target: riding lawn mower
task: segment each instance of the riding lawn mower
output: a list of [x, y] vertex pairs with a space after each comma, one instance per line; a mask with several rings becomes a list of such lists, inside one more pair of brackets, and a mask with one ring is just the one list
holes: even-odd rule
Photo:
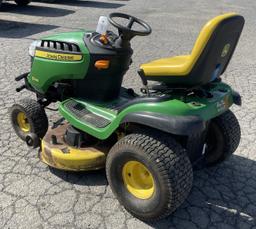
[[[225, 160], [237, 149], [240, 139], [240, 127], [237, 119], [230, 109], [232, 104], [241, 105], [241, 96], [221, 79], [233, 54], [244, 25], [244, 18], [234, 13], [223, 14], [212, 19], [204, 26], [190, 54], [160, 59], [141, 65], [137, 73], [142, 82], [141, 93], [137, 93], [131, 88], [122, 87], [123, 77], [131, 64], [133, 52], [130, 41], [136, 36], [145, 36], [151, 34], [151, 27], [141, 19], [122, 13], [111, 13], [108, 18], [108, 22], [118, 29], [118, 34], [108, 30], [104, 32], [87, 31], [67, 32], [45, 37], [32, 43], [29, 49], [32, 63], [30, 72], [16, 77], [16, 81], [21, 81], [25, 83], [17, 88], [17, 92], [26, 89], [36, 94], [36, 100], [29, 98], [13, 105], [10, 110], [10, 118], [16, 134], [31, 147], [39, 147], [40, 159], [49, 166], [59, 169], [71, 171], [85, 171], [106, 168], [107, 179], [113, 192], [119, 201], [131, 214], [144, 221], [154, 221], [167, 216], [176, 210], [186, 199], [191, 189], [193, 181], [193, 168], [198, 165], [212, 166]], [[48, 120], [45, 110], [50, 104], [58, 101], [58, 108], [61, 118], [48, 128]]]

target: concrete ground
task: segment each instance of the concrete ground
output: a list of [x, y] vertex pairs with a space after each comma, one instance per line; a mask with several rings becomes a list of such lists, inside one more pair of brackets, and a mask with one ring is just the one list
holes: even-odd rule
[[[226, 0], [214, 1], [208, 0], [172, 1], [160, 0], [100, 1], [58, 0], [53, 4], [34, 2], [27, 7], [19, 8], [11, 2], [4, 4], [0, 16], [0, 228], [134, 228], [138, 229], [147, 228], [226, 228], [256, 228], [256, 120], [256, 98], [255, 94], [256, 88], [256, 22], [255, 18], [256, 2], [252, 0]], [[92, 173], [70, 173], [53, 170], [40, 162], [37, 156], [37, 150], [31, 150], [15, 135], [10, 125], [9, 119], [8, 108], [22, 97], [33, 96], [27, 92], [16, 93], [15, 89], [18, 84], [14, 81], [14, 77], [29, 70], [30, 64], [30, 59], [28, 55], [28, 47], [32, 40], [48, 34], [85, 28], [95, 28], [99, 16], [115, 11], [120, 11], [137, 16], [147, 21], [152, 26], [153, 32], [149, 37], [136, 37], [132, 43], [134, 50], [134, 63], [125, 77], [125, 85], [139, 88], [140, 82], [136, 72], [140, 63], [156, 58], [186, 53], [190, 51], [201, 27], [207, 20], [223, 12], [235, 11], [243, 15], [246, 21], [245, 27], [236, 52], [223, 78], [243, 95], [243, 106], [233, 108], [240, 122], [242, 131], [242, 138], [241, 143], [234, 156], [225, 162], [215, 167], [194, 172], [194, 186], [188, 199], [172, 216], [155, 224], [146, 224], [134, 218], [120, 206], [107, 184], [104, 171]]]

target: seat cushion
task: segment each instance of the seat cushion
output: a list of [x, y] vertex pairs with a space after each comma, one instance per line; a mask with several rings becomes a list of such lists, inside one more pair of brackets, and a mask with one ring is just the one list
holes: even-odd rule
[[192, 67], [191, 55], [186, 55], [184, 56], [177, 56], [169, 58], [158, 59], [148, 63], [143, 64], [139, 67], [144, 71], [145, 76], [184, 76], [188, 74]]

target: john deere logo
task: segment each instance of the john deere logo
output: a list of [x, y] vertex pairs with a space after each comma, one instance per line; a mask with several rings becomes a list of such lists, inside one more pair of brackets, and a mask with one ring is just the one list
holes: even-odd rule
[[44, 58], [52, 60], [61, 61], [78, 61], [82, 60], [82, 55], [78, 54], [71, 54], [57, 53], [44, 51], [38, 50], [36, 50], [35, 56], [38, 57]]
[[225, 57], [228, 53], [230, 48], [230, 44], [226, 44], [223, 49], [221, 55], [221, 57]]

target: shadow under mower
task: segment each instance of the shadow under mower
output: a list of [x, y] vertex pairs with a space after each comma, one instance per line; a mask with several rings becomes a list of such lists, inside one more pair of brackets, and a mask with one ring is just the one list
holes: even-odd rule
[[[25, 99], [11, 107], [10, 114], [12, 125], [17, 135], [31, 147], [40, 147], [40, 159], [48, 165], [59, 169], [77, 171], [99, 169], [105, 167], [108, 181], [114, 193], [122, 205], [132, 214], [141, 220], [152, 221], [165, 217], [175, 211], [184, 201], [190, 192], [193, 181], [193, 166], [198, 164], [213, 165], [223, 161], [237, 149], [240, 139], [240, 126], [230, 108], [233, 103], [241, 105], [241, 96], [228, 85], [222, 82], [221, 78], [234, 52], [244, 24], [244, 18], [234, 13], [223, 14], [212, 19], [204, 26], [196, 42], [191, 54], [155, 60], [141, 65], [138, 72], [143, 84], [142, 95], [136, 94], [133, 89], [121, 87], [124, 75], [132, 62], [133, 51], [130, 44], [131, 39], [136, 36], [145, 36], [151, 34], [151, 28], [147, 23], [135, 17], [121, 13], [111, 13], [108, 18], [101, 18], [96, 31], [82, 31], [62, 33], [46, 37], [32, 43], [29, 49], [32, 62], [31, 71], [17, 77], [16, 81], [24, 80], [25, 84], [17, 88], [18, 92], [24, 89], [30, 90], [36, 94], [36, 100]], [[58, 109], [62, 117], [48, 128], [48, 121], [45, 109], [50, 103], [59, 102]], [[118, 29], [118, 33], [106, 30], [108, 22]], [[152, 86], [148, 86], [148, 81], [157, 81]]]

